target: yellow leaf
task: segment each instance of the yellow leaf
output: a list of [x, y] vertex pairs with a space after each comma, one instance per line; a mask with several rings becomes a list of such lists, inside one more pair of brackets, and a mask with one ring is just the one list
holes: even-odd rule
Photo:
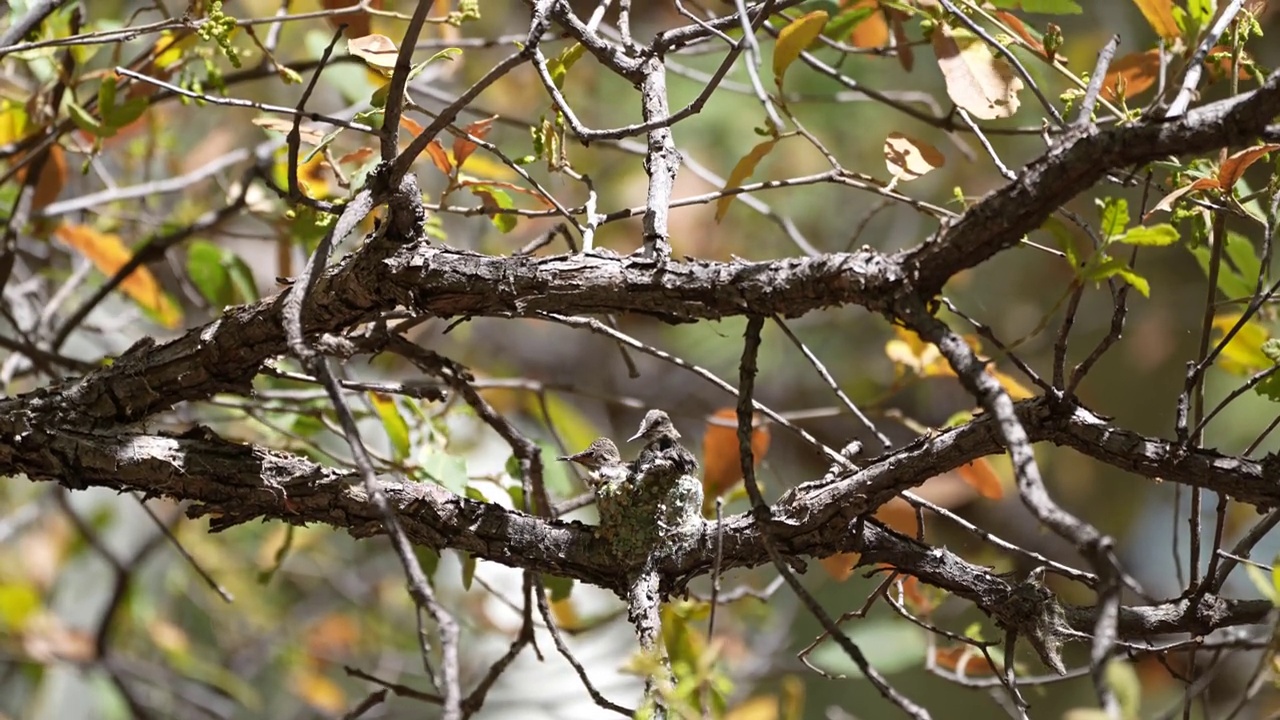
[[724, 716], [725, 720], [777, 720], [779, 716], [779, 702], [777, 697], [766, 695], [751, 698], [733, 708]]
[[26, 135], [29, 124], [29, 118], [25, 105], [4, 99], [0, 101], [0, 145], [6, 145], [22, 138]]
[[955, 30], [941, 24], [932, 35], [932, 42], [940, 69], [944, 77], [948, 95], [955, 104], [977, 117], [986, 120], [1010, 117], [1015, 114], [1020, 104], [1017, 93], [1025, 86], [1005, 60], [996, 58], [981, 39], [965, 31]]
[[[746, 179], [753, 174], [757, 165], [773, 148], [778, 140], [769, 140], [756, 145], [747, 155], [740, 159], [731, 172], [726, 182], [725, 191], [740, 187]], [[717, 200], [715, 220], [718, 224], [723, 218], [736, 195], [725, 195]]]
[[148, 622], [146, 628], [152, 642], [163, 651], [172, 655], [186, 655], [190, 649], [190, 639], [182, 628], [166, 620], [156, 618]]
[[788, 68], [800, 55], [821, 33], [829, 17], [827, 11], [817, 10], [798, 18], [780, 31], [776, 42], [773, 60], [773, 71], [776, 84], [781, 88], [784, 76]]
[[[87, 226], [82, 225], [64, 224], [55, 230], [55, 234], [61, 241], [87, 258], [105, 275], [112, 276], [129, 261], [132, 254], [117, 235], [101, 233]], [[178, 326], [182, 319], [181, 311], [161, 288], [155, 278], [146, 267], [138, 267], [120, 284], [120, 288], [138, 304], [150, 312], [161, 325], [171, 329]]]
[[[1236, 333], [1220, 353], [1217, 364], [1225, 370], [1236, 375], [1246, 376], [1271, 367], [1275, 364], [1261, 350], [1262, 345], [1271, 337], [1266, 327], [1254, 320], [1249, 320]], [[1216, 343], [1236, 325], [1241, 316], [1238, 312], [1215, 316], [1212, 326], [1218, 333], [1215, 337]]]
[[1012, 400], [1017, 401], [1031, 398], [1036, 395], [1020, 382], [1011, 376], [993, 367], [988, 369], [988, 373], [995, 377], [1002, 387], [1008, 393]]
[[327, 713], [336, 714], [346, 710], [347, 701], [341, 688], [334, 682], [318, 672], [310, 669], [299, 669], [294, 672], [290, 682], [290, 686], [294, 694], [316, 710]]
[[1173, 0], [1133, 0], [1149, 24], [1158, 35], [1167, 40], [1178, 38], [1180, 34], [1172, 13]]
[[933, 146], [927, 143], [907, 136], [901, 133], [895, 132], [887, 136], [883, 149], [887, 171], [896, 179], [907, 181], [916, 179], [945, 164], [945, 156]]

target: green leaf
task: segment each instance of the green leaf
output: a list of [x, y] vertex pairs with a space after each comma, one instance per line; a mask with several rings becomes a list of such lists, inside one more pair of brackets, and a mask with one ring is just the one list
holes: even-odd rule
[[1141, 684], [1133, 665], [1121, 660], [1111, 660], [1104, 670], [1104, 676], [1107, 683], [1111, 688], [1121, 709], [1121, 716], [1125, 718], [1138, 718], [1142, 699]]
[[1280, 593], [1277, 589], [1275, 578], [1276, 571], [1274, 563], [1269, 577], [1262, 569], [1251, 563], [1241, 563], [1246, 571], [1246, 575], [1261, 595], [1275, 605], [1280, 605]]
[[104, 122], [114, 128], [118, 128], [126, 126], [138, 119], [148, 109], [148, 101], [144, 98], [138, 97], [126, 101], [120, 105], [108, 108], [105, 105], [102, 109]]
[[1270, 338], [1261, 344], [1261, 352], [1274, 363], [1280, 364], [1280, 339], [1274, 338]]
[[[1218, 276], [1218, 289], [1226, 298], [1247, 298], [1252, 296], [1255, 288], [1256, 274], [1253, 281], [1247, 280], [1233, 269], [1225, 264], [1220, 264]], [[1207, 279], [1209, 273], [1209, 268], [1211, 257], [1211, 248], [1202, 245], [1196, 247], [1188, 248]], [[1229, 257], [1230, 255], [1231, 244], [1228, 240], [1227, 251]]]
[[475, 557], [469, 553], [463, 553], [462, 576], [462, 583], [464, 590], [470, 591], [476, 569], [477, 561]]
[[1258, 395], [1272, 402], [1280, 402], [1280, 373], [1269, 376], [1254, 387], [1254, 392]]
[[391, 444], [394, 460], [400, 461], [408, 457], [410, 448], [409, 430], [408, 426], [400, 412], [394, 396], [376, 392], [369, 392], [369, 400], [382, 423]]
[[[919, 666], [925, 657], [927, 647], [922, 630], [909, 624], [890, 620], [861, 622], [851, 627], [849, 634], [855, 643], [862, 647], [871, 665], [885, 674], [891, 674]], [[858, 667], [835, 642], [826, 641], [809, 656], [814, 665], [832, 674], [849, 677], [864, 677]]]
[[562, 89], [567, 73], [586, 50], [580, 43], [576, 43], [565, 49], [558, 57], [548, 60], [547, 68], [554, 84], [557, 89]]
[[117, 86], [117, 79], [115, 73], [113, 72], [106, 75], [100, 84], [98, 92], [98, 108], [100, 113], [102, 113], [105, 121], [108, 112], [115, 107], [115, 102]]
[[459, 495], [463, 495], [468, 482], [467, 465], [465, 459], [447, 453], [442, 450], [436, 449], [422, 461], [420, 470], [433, 481]]
[[1241, 279], [1251, 288], [1256, 287], [1257, 280], [1261, 271], [1261, 262], [1255, 250], [1253, 243], [1246, 237], [1234, 231], [1228, 231], [1226, 244], [1224, 249], [1227, 256], [1239, 272]]
[[468, 185], [470, 192], [481, 200], [484, 207], [492, 213], [491, 220], [496, 227], [504, 234], [509, 232], [516, 227], [517, 219], [516, 215], [499, 212], [503, 210], [514, 209], [515, 205], [509, 194], [500, 188], [490, 185]]
[[1127, 205], [1127, 201], [1121, 198], [1108, 198], [1096, 201], [1101, 209], [1101, 217], [1100, 230], [1104, 239], [1109, 240], [1124, 233], [1130, 222], [1130, 217]]
[[78, 128], [95, 136], [101, 138], [109, 137], [115, 134], [115, 129], [105, 126], [101, 121], [94, 117], [85, 109], [69, 99], [67, 105], [69, 117]]
[[1020, 5], [1021, 10], [1027, 13], [1060, 15], [1083, 14], [1083, 8], [1073, 0], [1021, 0]]
[[1112, 277], [1118, 277], [1124, 280], [1145, 297], [1150, 297], [1150, 286], [1148, 281], [1131, 268], [1122, 259], [1107, 257], [1100, 262], [1086, 269], [1084, 279], [1089, 281], [1100, 282]]
[[234, 253], [226, 252], [222, 262], [227, 269], [231, 280], [236, 292], [236, 301], [243, 303], [249, 303], [257, 301], [259, 297], [256, 280], [251, 269], [243, 259]]
[[1167, 246], [1176, 242], [1179, 238], [1179, 233], [1173, 225], [1163, 223], [1158, 225], [1148, 226], [1138, 226], [1131, 228], [1115, 239], [1115, 242], [1137, 246]]
[[571, 578], [567, 578], [551, 575], [543, 575], [544, 583], [549, 593], [551, 601], [555, 602], [563, 600], [569, 597], [574, 586], [574, 580]]
[[234, 290], [231, 276], [223, 262], [225, 251], [215, 244], [202, 240], [196, 240], [189, 245], [187, 257], [187, 268], [188, 276], [204, 298], [214, 307], [220, 308], [233, 304], [233, 294]]
[[826, 25], [822, 32], [823, 36], [839, 41], [847, 37], [856, 26], [878, 11], [878, 6], [872, 5], [854, 7], [839, 14]]

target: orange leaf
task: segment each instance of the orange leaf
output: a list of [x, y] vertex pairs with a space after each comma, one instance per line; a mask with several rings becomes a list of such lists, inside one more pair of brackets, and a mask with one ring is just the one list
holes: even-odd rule
[[1004, 494], [1003, 483], [990, 464], [985, 458], [981, 458], [956, 468], [956, 472], [967, 484], [975, 489], [985, 498], [995, 500], [1001, 499]]
[[1167, 40], [1171, 40], [1181, 36], [1172, 12], [1173, 4], [1172, 0], [1134, 0], [1149, 24], [1158, 35]]
[[1247, 168], [1271, 152], [1280, 148], [1280, 144], [1268, 144], [1244, 149], [1233, 154], [1221, 163], [1218, 172], [1218, 181], [1220, 188], [1225, 190], [1233, 187], [1243, 175]]
[[426, 150], [434, 165], [445, 175], [451, 177], [453, 174], [454, 166], [452, 161], [438, 139], [431, 141], [427, 146]]
[[[82, 225], [64, 224], [55, 230], [55, 234], [61, 241], [87, 258], [105, 275], [113, 276], [133, 255], [117, 235], [100, 233], [92, 228]], [[137, 267], [120, 285], [121, 289], [141, 306], [150, 311], [163, 326], [171, 329], [178, 326], [182, 319], [181, 311], [163, 291], [153, 275], [146, 267]]]
[[[759, 162], [769, 154], [778, 141], [774, 139], [759, 143], [748, 154], [741, 158], [732, 170], [726, 182], [725, 191], [740, 187], [746, 179], [753, 174]], [[717, 200], [716, 210], [714, 218], [717, 223], [721, 221], [727, 212], [728, 208], [736, 196], [732, 195], [725, 195]]]
[[818, 560], [828, 575], [838, 582], [842, 582], [851, 576], [860, 559], [860, 553], [842, 553], [822, 558]]
[[[453, 144], [453, 154], [457, 165], [461, 167], [478, 146], [473, 142], [464, 137], [456, 137]], [[497, 116], [473, 122], [463, 129], [467, 134], [483, 140], [487, 137]]]
[[935, 661], [938, 666], [955, 672], [960, 675], [971, 676], [986, 676], [998, 674], [998, 672], [977, 649], [971, 646], [962, 645], [948, 648], [937, 648], [935, 656]]
[[1042, 43], [1031, 34], [1021, 20], [1007, 11], [998, 10], [993, 14], [1002, 21], [1021, 39], [1025, 42], [1030, 49], [1044, 57], [1049, 57]]
[[[65, 154], [61, 146], [54, 144], [49, 149], [35, 186], [32, 201], [32, 209], [37, 210], [50, 204], [58, 198], [65, 184], [67, 173]], [[27, 170], [29, 163], [19, 170], [16, 176], [20, 182], [25, 182]]]
[[339, 157], [336, 161], [340, 164], [361, 164], [374, 156], [375, 152], [374, 148], [364, 147]]
[[855, 0], [853, 3], [846, 2], [844, 7], [850, 9], [869, 7], [877, 8], [870, 15], [856, 24], [850, 32], [848, 39], [852, 46], [862, 48], [879, 48], [887, 45], [890, 37], [888, 25], [883, 12], [879, 7], [878, 0]]
[[1103, 81], [1102, 96], [1108, 100], [1115, 101], [1123, 95], [1124, 100], [1133, 97], [1145, 91], [1154, 85], [1159, 75], [1160, 70], [1159, 49], [1155, 49], [1140, 53], [1132, 53], [1124, 56], [1112, 63]]
[[[707, 422], [703, 440], [703, 481], [704, 493], [707, 498], [713, 498], [721, 495], [742, 480], [742, 475], [737, 432], [737, 419], [736, 408], [718, 409]], [[753, 417], [751, 444], [754, 463], [758, 466], [768, 451], [771, 438], [769, 429], [763, 417], [757, 414]]]
[[314, 657], [331, 658], [337, 655], [351, 652], [360, 638], [360, 627], [354, 617], [339, 613], [330, 613], [319, 618], [310, 624], [305, 635], [306, 646], [309, 654]]
[[[335, 29], [344, 24], [347, 25], [346, 34], [350, 37], [361, 37], [369, 34], [371, 30], [371, 17], [368, 12], [363, 9], [357, 12], [350, 12], [339, 15], [327, 15], [326, 19]], [[353, 3], [349, 0], [322, 0], [322, 4], [325, 9], [330, 11], [352, 7]], [[381, 9], [383, 0], [372, 0], [369, 6], [375, 9]]]
[[422, 133], [424, 129], [420, 124], [408, 117], [402, 115], [400, 122], [401, 127], [408, 131], [412, 135], [416, 136]]

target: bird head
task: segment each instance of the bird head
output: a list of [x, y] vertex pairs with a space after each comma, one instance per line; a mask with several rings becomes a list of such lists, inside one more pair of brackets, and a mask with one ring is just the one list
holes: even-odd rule
[[567, 456], [559, 456], [557, 460], [574, 462], [591, 469], [596, 469], [615, 464], [622, 464], [622, 459], [620, 453], [615, 444], [607, 438], [599, 438], [591, 443], [588, 447], [579, 453]]
[[651, 441], [661, 438], [679, 439], [680, 435], [667, 415], [663, 410], [655, 409], [647, 412], [642, 421], [638, 432], [627, 441], [631, 442], [641, 438]]

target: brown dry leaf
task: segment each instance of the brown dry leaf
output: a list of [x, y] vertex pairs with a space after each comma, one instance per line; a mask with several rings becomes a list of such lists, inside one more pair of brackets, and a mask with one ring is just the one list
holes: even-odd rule
[[[293, 129], [293, 120], [265, 116], [256, 118], [250, 122], [265, 129], [282, 133], [287, 136]], [[318, 146], [326, 134], [314, 126], [299, 125], [299, 134], [301, 141], [313, 146]]]
[[888, 16], [891, 24], [895, 46], [900, 65], [904, 71], [910, 73], [914, 65], [914, 52], [905, 31], [905, 21], [909, 16], [898, 8], [888, 9]]
[[[718, 409], [708, 420], [703, 439], [703, 480], [704, 495], [708, 500], [720, 496], [742, 480], [742, 475], [737, 432], [737, 416], [735, 407]], [[753, 427], [751, 445], [754, 463], [758, 466], [768, 452], [771, 440], [770, 431], [765, 418], [757, 413], [753, 417]]]
[[454, 163], [437, 138], [428, 143], [426, 150], [433, 163], [441, 173], [451, 178], [454, 170]]
[[1172, 12], [1173, 6], [1173, 0], [1134, 0], [1148, 23], [1159, 36], [1167, 40], [1172, 40], [1180, 36], [1178, 28]]
[[1004, 497], [1004, 484], [992, 467], [989, 461], [984, 458], [980, 458], [955, 469], [956, 474], [985, 498], [993, 500], [998, 500]]
[[385, 75], [389, 75], [394, 69], [397, 60], [398, 50], [393, 40], [383, 35], [375, 34], [370, 34], [348, 40], [348, 52], [352, 55], [359, 58], [372, 68]]
[[1191, 192], [1209, 189], [1222, 189], [1216, 178], [1201, 178], [1188, 185], [1176, 189], [1160, 199], [1156, 205], [1143, 218], [1144, 223], [1158, 211], [1170, 211], [1178, 199]]
[[895, 180], [908, 181], [917, 179], [934, 170], [945, 165], [945, 156], [935, 147], [923, 141], [915, 139], [894, 131], [887, 137], [883, 147], [883, 152], [887, 170]]
[[842, 7], [849, 10], [861, 8], [872, 7], [877, 8], [869, 16], [856, 24], [850, 32], [848, 39], [850, 45], [860, 48], [880, 48], [888, 45], [890, 36], [889, 27], [883, 12], [879, 7], [879, 0], [854, 0], [850, 2], [846, 0]]
[[986, 120], [1010, 117], [1015, 114], [1020, 104], [1018, 94], [1024, 85], [1005, 60], [996, 58], [981, 39], [967, 32], [940, 25], [932, 34], [932, 42], [940, 69], [945, 79], [948, 95], [955, 104], [977, 117]]
[[[1116, 102], [1121, 96], [1121, 92], [1124, 99], [1132, 98], [1153, 86], [1158, 78], [1160, 69], [1159, 50], [1155, 49], [1140, 53], [1133, 53], [1123, 56], [1112, 63], [1104, 79], [1101, 95], [1105, 99]], [[1122, 87], [1122, 92], [1117, 91]]]
[[[465, 137], [456, 137], [453, 143], [453, 155], [458, 166], [461, 167], [475, 150], [479, 146]], [[497, 115], [489, 118], [476, 121], [466, 126], [463, 130], [469, 135], [484, 140], [490, 131]]]
[[976, 648], [966, 645], [937, 649], [935, 657], [938, 666], [955, 672], [960, 675], [973, 677], [994, 675], [998, 672]]
[[[770, 153], [778, 140], [768, 140], [757, 145], [746, 155], [740, 159], [731, 172], [726, 182], [725, 191], [740, 187], [746, 179], [753, 174], [759, 162]], [[715, 222], [719, 223], [723, 218], [736, 195], [725, 195], [717, 200], [716, 211], [714, 216]]]
[[1225, 190], [1233, 187], [1240, 179], [1248, 168], [1266, 155], [1280, 148], [1280, 144], [1267, 144], [1244, 149], [1231, 155], [1221, 163], [1218, 172], [1218, 183], [1220, 188]]
[[843, 582], [851, 576], [860, 559], [860, 553], [842, 553], [822, 558], [819, 561], [827, 574], [837, 582]]
[[[54, 234], [61, 241], [87, 258], [105, 275], [112, 276], [131, 259], [132, 253], [117, 235], [101, 233], [85, 225], [64, 224], [55, 230]], [[181, 311], [163, 291], [153, 275], [146, 267], [138, 267], [120, 285], [121, 289], [138, 304], [151, 312], [165, 328], [176, 328], [182, 321]]]

